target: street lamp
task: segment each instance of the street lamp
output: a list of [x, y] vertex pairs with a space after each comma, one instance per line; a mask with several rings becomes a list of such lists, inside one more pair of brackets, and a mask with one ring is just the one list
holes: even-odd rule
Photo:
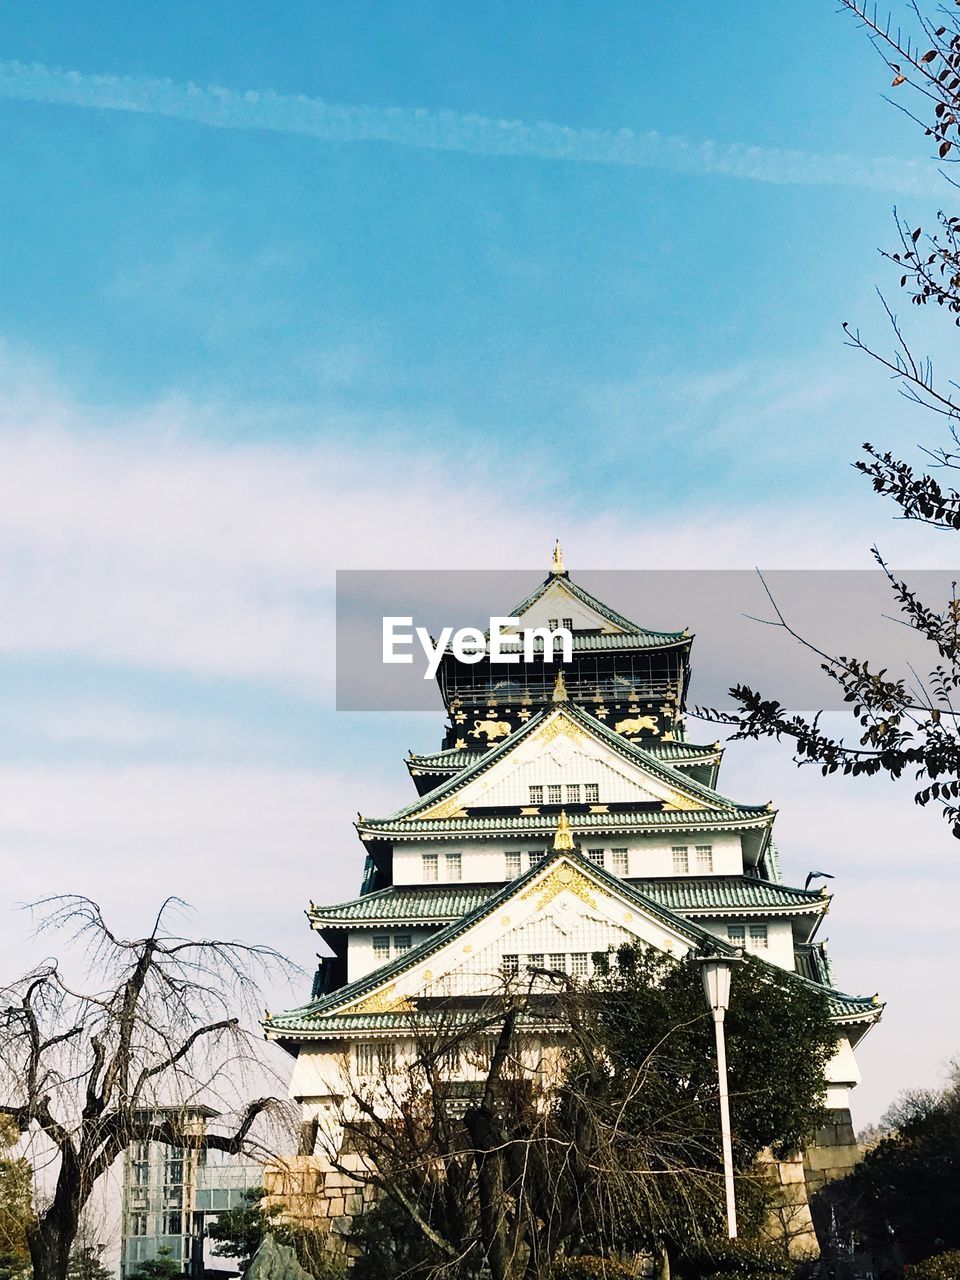
[[732, 962], [742, 959], [742, 953], [738, 952], [734, 957], [714, 955], [701, 958], [702, 976], [706, 1000], [714, 1021], [718, 1074], [727, 1222], [729, 1239], [735, 1239], [737, 1235], [731, 1136], [724, 1029], [724, 1015], [729, 1006]]

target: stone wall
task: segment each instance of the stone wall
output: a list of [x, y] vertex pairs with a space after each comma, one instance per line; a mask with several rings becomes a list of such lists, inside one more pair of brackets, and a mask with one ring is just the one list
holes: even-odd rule
[[804, 1157], [804, 1170], [808, 1195], [813, 1196], [828, 1181], [845, 1176], [861, 1160], [862, 1155], [857, 1144], [849, 1109], [841, 1108], [829, 1112], [830, 1120], [816, 1131], [812, 1142], [807, 1145]]
[[351, 1176], [351, 1170], [358, 1172], [364, 1167], [360, 1157], [354, 1153], [345, 1153], [339, 1161], [347, 1172], [334, 1168], [324, 1156], [302, 1155], [273, 1160], [264, 1170], [265, 1210], [279, 1210], [279, 1220], [285, 1224], [316, 1233], [326, 1238], [331, 1256], [352, 1256], [357, 1252], [349, 1239], [352, 1222], [375, 1197], [375, 1190], [358, 1178]]

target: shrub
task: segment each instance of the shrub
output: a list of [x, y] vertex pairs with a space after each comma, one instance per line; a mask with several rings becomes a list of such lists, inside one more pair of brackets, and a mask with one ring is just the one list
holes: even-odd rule
[[636, 1280], [640, 1273], [637, 1264], [599, 1256], [585, 1255], [562, 1259], [556, 1264], [554, 1273], [558, 1280]]
[[960, 1280], [960, 1250], [955, 1249], [931, 1256], [919, 1262], [905, 1266], [904, 1271], [905, 1280]]
[[773, 1280], [793, 1274], [794, 1264], [786, 1258], [782, 1252], [770, 1246], [739, 1240], [724, 1239], [711, 1242], [683, 1258], [679, 1267], [686, 1280], [754, 1280]]

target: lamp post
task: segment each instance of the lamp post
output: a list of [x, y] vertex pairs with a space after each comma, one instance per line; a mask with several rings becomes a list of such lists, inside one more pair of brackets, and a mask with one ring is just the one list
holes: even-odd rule
[[739, 953], [734, 957], [712, 955], [701, 959], [703, 984], [708, 1007], [713, 1015], [716, 1045], [727, 1222], [729, 1239], [737, 1238], [737, 1228], [732, 1155], [732, 1146], [725, 1047], [724, 1016], [729, 1004], [732, 962], [742, 958]]

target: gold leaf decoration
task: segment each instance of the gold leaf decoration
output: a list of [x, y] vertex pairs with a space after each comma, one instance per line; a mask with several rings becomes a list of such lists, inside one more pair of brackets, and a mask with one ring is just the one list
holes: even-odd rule
[[569, 891], [590, 907], [597, 909], [598, 905], [595, 895], [595, 885], [580, 870], [565, 860], [554, 867], [544, 879], [530, 887], [521, 896], [523, 900], [539, 895], [536, 906], [540, 911], [562, 892]]

